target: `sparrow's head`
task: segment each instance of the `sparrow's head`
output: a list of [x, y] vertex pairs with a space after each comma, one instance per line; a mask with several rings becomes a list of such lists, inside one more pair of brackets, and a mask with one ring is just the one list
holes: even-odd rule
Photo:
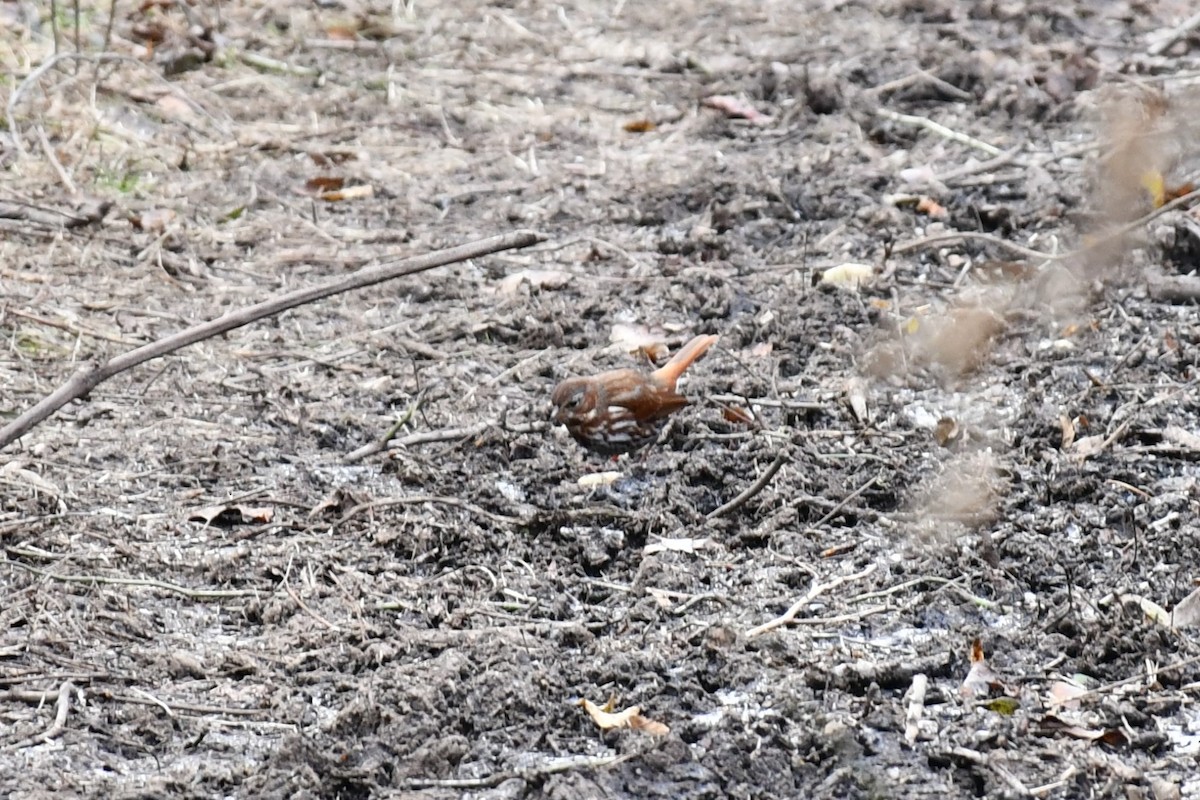
[[595, 388], [587, 378], [571, 378], [559, 383], [552, 392], [551, 399], [553, 420], [561, 425], [579, 421], [589, 415], [595, 408], [596, 396]]

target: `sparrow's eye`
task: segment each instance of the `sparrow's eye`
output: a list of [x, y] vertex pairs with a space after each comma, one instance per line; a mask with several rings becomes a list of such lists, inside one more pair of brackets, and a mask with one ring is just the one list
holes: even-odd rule
[[578, 410], [582, 404], [584, 399], [583, 393], [579, 392], [568, 397], [564, 405], [565, 409], [572, 411]]

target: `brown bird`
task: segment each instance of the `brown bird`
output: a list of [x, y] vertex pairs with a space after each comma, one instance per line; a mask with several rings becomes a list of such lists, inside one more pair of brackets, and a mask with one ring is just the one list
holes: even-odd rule
[[686, 406], [689, 400], [676, 392], [676, 384], [682, 373], [719, 340], [716, 335], [698, 335], [688, 342], [662, 367], [648, 374], [632, 369], [613, 370], [592, 376], [567, 379], [556, 386], [551, 397], [554, 408], [554, 421], [564, 425], [575, 440], [588, 449], [607, 455], [616, 455], [643, 447], [657, 438], [668, 416]]

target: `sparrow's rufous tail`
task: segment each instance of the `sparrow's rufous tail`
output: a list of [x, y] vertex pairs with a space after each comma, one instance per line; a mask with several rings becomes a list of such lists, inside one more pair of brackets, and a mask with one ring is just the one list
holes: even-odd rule
[[687, 368], [707, 352], [706, 351], [718, 341], [719, 337], [715, 335], [698, 335], [685, 344], [666, 364], [652, 373], [653, 379], [662, 386], [674, 391], [678, 379]]

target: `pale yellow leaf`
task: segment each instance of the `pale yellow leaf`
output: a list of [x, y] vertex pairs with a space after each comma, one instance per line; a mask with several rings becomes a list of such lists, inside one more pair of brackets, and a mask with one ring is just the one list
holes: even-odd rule
[[1169, 628], [1172, 624], [1172, 617], [1164, 608], [1155, 602], [1145, 597], [1132, 596], [1137, 599], [1144, 614], [1153, 621]]
[[712, 543], [709, 538], [663, 538], [658, 541], [645, 546], [643, 552], [648, 555], [666, 551], [689, 553], [694, 553], [699, 549], [706, 547]]
[[846, 289], [856, 291], [862, 286], [870, 284], [876, 276], [876, 269], [871, 265], [849, 262], [825, 270], [821, 275], [819, 283], [823, 285], [828, 285]]
[[644, 732], [652, 735], [661, 736], [669, 733], [669, 727], [662, 723], [646, 718], [641, 715], [639, 706], [632, 706], [618, 712], [612, 712], [598, 706], [585, 698], [578, 702], [586, 711], [600, 729], [612, 729], [626, 727]]
[[620, 479], [624, 474], [619, 471], [603, 471], [601, 472], [589, 473], [582, 476], [577, 480], [578, 485], [585, 488], [592, 488], [610, 485]]
[[373, 187], [370, 185], [354, 185], [340, 190], [324, 192], [320, 194], [320, 199], [329, 202], [339, 202], [351, 200], [368, 198], [373, 196]]
[[600, 729], [611, 729], [625, 727], [629, 727], [631, 718], [639, 714], [640, 706], [631, 706], [619, 712], [609, 712], [584, 697], [579, 702]]

